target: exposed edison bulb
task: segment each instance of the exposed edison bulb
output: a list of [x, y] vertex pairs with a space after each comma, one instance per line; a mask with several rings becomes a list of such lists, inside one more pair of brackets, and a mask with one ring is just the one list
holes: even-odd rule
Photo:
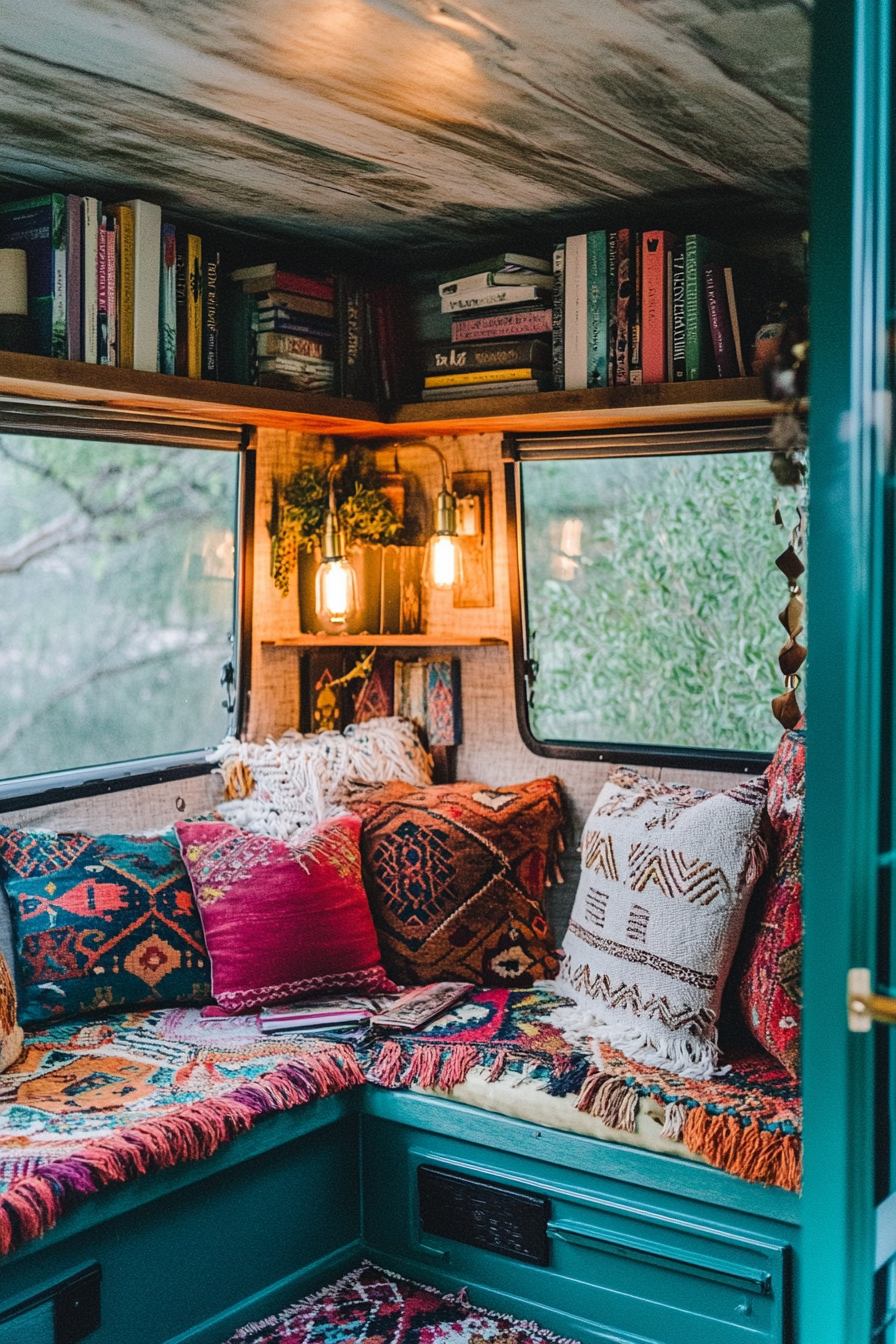
[[458, 577], [458, 561], [456, 541], [452, 535], [434, 535], [431, 546], [431, 575], [433, 586], [437, 588], [447, 589], [453, 587]]
[[330, 560], [324, 560], [318, 570], [316, 578], [316, 611], [319, 622], [341, 627], [354, 613], [357, 606], [357, 595], [354, 571], [342, 557]]

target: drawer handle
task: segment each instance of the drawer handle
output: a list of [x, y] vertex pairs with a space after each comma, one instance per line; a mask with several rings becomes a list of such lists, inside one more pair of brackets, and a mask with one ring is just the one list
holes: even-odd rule
[[772, 1291], [772, 1275], [768, 1272], [747, 1267], [735, 1270], [726, 1262], [690, 1249], [686, 1252], [660, 1251], [651, 1243], [630, 1233], [597, 1231], [586, 1225], [569, 1221], [553, 1220], [547, 1224], [548, 1237], [594, 1250], [599, 1250], [626, 1258], [722, 1283], [740, 1290], [770, 1296]]

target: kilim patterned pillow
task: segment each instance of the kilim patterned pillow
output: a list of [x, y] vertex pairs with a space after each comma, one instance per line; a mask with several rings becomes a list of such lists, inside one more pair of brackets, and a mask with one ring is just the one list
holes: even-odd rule
[[[18, 1057], [21, 1051], [24, 1035], [22, 1028], [18, 1023], [16, 993], [11, 971], [4, 956], [0, 952], [0, 1072], [5, 1071]], [[0, 899], [4, 899], [1, 890]]]
[[767, 811], [770, 824], [769, 867], [756, 892], [748, 918], [743, 950], [745, 966], [738, 987], [743, 1016], [755, 1038], [797, 1078], [799, 1074], [802, 950], [801, 876], [805, 756], [805, 718], [784, 735], [766, 775], [769, 785]]
[[340, 816], [321, 823], [289, 842], [244, 831], [222, 822], [178, 822], [175, 827], [192, 881], [212, 964], [212, 988], [217, 1005], [229, 1014], [312, 994], [338, 991], [387, 992], [395, 988], [384, 972], [361, 874], [359, 844], [360, 820], [355, 816]]
[[355, 808], [365, 817], [361, 840], [365, 881], [386, 969], [395, 980], [410, 985], [453, 979], [494, 986], [525, 987], [557, 973], [555, 941], [542, 903], [546, 881], [555, 873], [561, 844], [562, 806], [557, 779], [547, 778], [497, 790], [474, 782], [416, 788], [390, 783]]
[[722, 993], [741, 929], [746, 905], [767, 858], [760, 826], [767, 788], [765, 777], [748, 781], [715, 795], [683, 786], [667, 785], [618, 768], [600, 793], [582, 834], [582, 873], [563, 949], [564, 957], [557, 988], [565, 987], [577, 1001], [577, 1008], [558, 1010], [552, 1019], [572, 1035], [605, 1041], [632, 1059], [692, 1078], [708, 1078], [719, 1063], [716, 1028]]
[[103, 1009], [209, 1002], [210, 994], [208, 959], [189, 880], [173, 831], [154, 836], [63, 834], [0, 827], [0, 874], [12, 909], [22, 997], [18, 1008], [21, 1022], [32, 1024]]

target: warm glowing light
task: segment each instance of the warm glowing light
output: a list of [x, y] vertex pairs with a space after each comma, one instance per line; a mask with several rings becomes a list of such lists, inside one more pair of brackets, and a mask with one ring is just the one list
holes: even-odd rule
[[343, 558], [325, 560], [318, 569], [316, 580], [316, 610], [318, 618], [323, 624], [342, 625], [354, 614], [357, 603], [355, 578], [353, 570]]
[[457, 578], [457, 556], [455, 538], [448, 535], [437, 535], [432, 539], [431, 554], [432, 560], [431, 565], [433, 586], [437, 588], [452, 588]]

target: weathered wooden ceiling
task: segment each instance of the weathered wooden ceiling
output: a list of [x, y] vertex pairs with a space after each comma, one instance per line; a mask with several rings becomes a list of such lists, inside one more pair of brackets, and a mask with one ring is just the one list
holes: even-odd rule
[[807, 159], [809, 6], [799, 0], [479, 0], [471, 5], [437, 0], [1, 0], [0, 151], [6, 195], [19, 183], [39, 183], [115, 196], [141, 192], [184, 214], [300, 239], [325, 233], [331, 242], [426, 258], [488, 238], [520, 238], [523, 221], [545, 231], [566, 221], [619, 213], [650, 200], [773, 202], [785, 215], [802, 207]]

